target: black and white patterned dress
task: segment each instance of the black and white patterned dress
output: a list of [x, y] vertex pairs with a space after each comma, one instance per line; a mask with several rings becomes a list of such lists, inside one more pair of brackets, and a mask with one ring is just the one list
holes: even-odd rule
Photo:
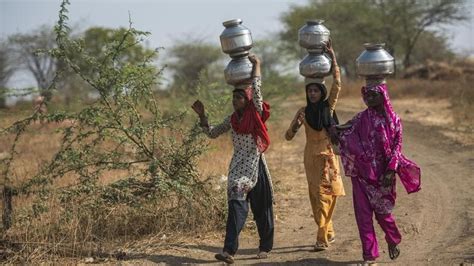
[[[233, 146], [234, 150], [228, 173], [228, 185], [227, 190], [228, 200], [246, 200], [248, 192], [253, 189], [257, 182], [258, 176], [259, 161], [261, 157], [271, 187], [271, 178], [265, 158], [264, 154], [259, 152], [259, 151], [252, 135], [250, 134], [239, 134], [232, 129], [231, 122], [231, 115], [229, 115], [218, 125], [203, 128], [204, 132], [211, 138], [217, 138], [218, 136], [231, 130]], [[261, 90], [261, 81], [260, 77], [255, 77], [252, 84], [253, 90], [253, 103], [261, 114], [263, 110], [263, 100]], [[273, 197], [273, 189], [271, 189], [272, 193], [272, 199]]]

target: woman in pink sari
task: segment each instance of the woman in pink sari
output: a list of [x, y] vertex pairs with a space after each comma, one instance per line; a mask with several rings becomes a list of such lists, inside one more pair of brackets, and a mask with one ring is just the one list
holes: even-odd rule
[[402, 125], [399, 117], [394, 111], [390, 102], [386, 84], [362, 87], [362, 96], [368, 108], [362, 112], [358, 113], [353, 119], [344, 125], [338, 126], [340, 133], [340, 146], [341, 156], [346, 176], [350, 176], [352, 181], [354, 210], [362, 245], [364, 261], [372, 262], [379, 256], [378, 246], [372, 219], [373, 214], [386, 235], [385, 239], [388, 244], [389, 255], [392, 260], [396, 259], [400, 253], [398, 245], [401, 241], [401, 236], [392, 214], [396, 199], [395, 174], [398, 175], [407, 192], [411, 193], [419, 191], [421, 187], [421, 172], [419, 167], [413, 162], [409, 160], [401, 153], [402, 141]]

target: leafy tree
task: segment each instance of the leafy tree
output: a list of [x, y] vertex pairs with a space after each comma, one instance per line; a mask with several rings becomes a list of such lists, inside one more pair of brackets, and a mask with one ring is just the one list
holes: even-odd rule
[[264, 84], [265, 98], [267, 99], [272, 98], [272, 106], [277, 108], [278, 104], [277, 103], [285, 98], [290, 94], [294, 92], [294, 85], [297, 81], [296, 80], [297, 74], [296, 76], [295, 70], [299, 62], [293, 58], [290, 58], [281, 52], [282, 41], [274, 38], [267, 38], [255, 42], [251, 52], [261, 58], [262, 62], [262, 76]]
[[[267, 38], [255, 41], [252, 50], [249, 52], [256, 54], [262, 61], [262, 76], [266, 77], [272, 75], [281, 75], [289, 70], [288, 59], [285, 55], [281, 53], [281, 49], [282, 43], [279, 39], [275, 38]], [[293, 69], [294, 65], [289, 68]]]
[[[123, 28], [116, 29], [100, 27], [91, 27], [76, 36], [70, 36], [79, 42], [82, 48], [80, 56], [71, 54], [69, 55], [76, 65], [81, 71], [81, 73], [89, 78], [94, 78], [100, 75], [100, 68], [104, 65], [111, 64], [117, 67], [122, 67], [131, 64], [136, 64], [141, 63], [145, 60], [153, 60], [157, 58], [158, 54], [152, 49], [147, 48], [143, 43], [143, 38], [139, 36], [135, 36], [129, 33], [129, 29]], [[77, 75], [73, 75], [67, 67], [58, 67], [64, 72], [63, 77], [63, 81], [60, 86], [62, 91], [66, 93], [66, 99], [74, 95], [93, 90], [84, 80], [78, 79]], [[116, 46], [121, 43], [121, 51], [110, 50]], [[64, 65], [59, 61], [60, 65]]]
[[[382, 30], [386, 35], [386, 39], [400, 47], [402, 57], [404, 66], [407, 67], [412, 64], [412, 56], [417, 43], [423, 35], [428, 39], [429, 34], [433, 40], [440, 38], [436, 42], [439, 44], [445, 43], [440, 31], [437, 35], [435, 31], [429, 29], [436, 26], [447, 25], [466, 20], [467, 16], [464, 0], [399, 0], [395, 1], [383, 0], [373, 0], [373, 4], [377, 10], [381, 10], [383, 27]], [[448, 49], [447, 45], [443, 47], [444, 52]]]
[[6, 87], [8, 81], [12, 75], [14, 73], [15, 69], [13, 66], [13, 64], [9, 55], [9, 51], [8, 47], [5, 42], [1, 42], [0, 45], [0, 108], [4, 108], [5, 107], [5, 103]]
[[[122, 28], [115, 29], [99, 27], [91, 27], [84, 32], [82, 38], [84, 52], [95, 59], [102, 64], [107, 64], [112, 63], [117, 67], [123, 66], [127, 64], [135, 64], [143, 62], [145, 58], [154, 59], [158, 56], [153, 49], [146, 48], [142, 43], [144, 39], [127, 33], [130, 29]], [[118, 43], [122, 43], [123, 50], [118, 52], [112, 52], [115, 54], [110, 54], [111, 52], [109, 48], [117, 45]], [[83, 69], [86, 67], [87, 62], [79, 62], [80, 67], [84, 63]], [[93, 69], [89, 69], [89, 71], [93, 71]]]
[[203, 41], [190, 38], [190, 39], [177, 41], [177, 44], [172, 47], [170, 53], [171, 60], [168, 64], [169, 68], [174, 72], [172, 88], [177, 91], [184, 92], [195, 95], [199, 80], [204, 73], [209, 77], [205, 79], [223, 79], [223, 70], [222, 66], [217, 67], [213, 67], [224, 55], [219, 47], [206, 43]]
[[411, 57], [411, 61], [418, 63], [424, 63], [428, 60], [439, 61], [449, 61], [455, 57], [454, 53], [445, 47], [449, 47], [448, 41], [446, 37], [438, 35], [435, 33], [428, 31], [421, 34], [413, 50]]
[[[81, 42], [83, 56], [73, 55], [69, 55], [75, 62], [77, 66], [81, 69], [82, 73], [90, 78], [99, 74], [98, 71], [101, 65], [113, 63], [117, 68], [126, 64], [135, 64], [141, 62], [146, 58], [155, 59], [156, 54], [153, 49], [146, 48], [141, 42], [144, 39], [136, 38], [129, 34], [125, 34], [128, 30], [125, 28], [114, 29], [99, 27], [92, 27], [81, 33], [73, 34], [69, 31], [69, 37]], [[92, 89], [71, 73], [62, 58], [55, 58], [45, 52], [56, 47], [56, 42], [54, 33], [51, 28], [42, 25], [39, 29], [30, 33], [20, 34], [15, 34], [9, 38], [9, 42], [17, 58], [24, 68], [30, 72], [36, 80], [38, 88], [44, 94], [47, 88], [50, 86], [57, 71], [61, 71], [61, 76], [56, 78], [58, 90], [62, 91], [68, 99], [82, 91], [87, 91]], [[123, 51], [115, 52], [111, 55], [109, 47], [117, 46], [116, 45], [121, 42]], [[98, 64], [89, 64], [93, 61]]]
[[28, 34], [17, 34], [10, 36], [9, 40], [10, 46], [18, 61], [21, 67], [23, 67], [32, 74], [37, 83], [37, 85], [43, 95], [46, 92], [47, 88], [51, 86], [57, 69], [57, 60], [45, 52], [56, 47], [54, 33], [51, 28], [42, 25], [40, 28]]

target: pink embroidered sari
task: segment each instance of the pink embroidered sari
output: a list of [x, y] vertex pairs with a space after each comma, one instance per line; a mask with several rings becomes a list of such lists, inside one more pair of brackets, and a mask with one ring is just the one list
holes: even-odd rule
[[402, 127], [400, 119], [393, 109], [389, 98], [386, 84], [362, 88], [362, 94], [365, 102], [365, 95], [370, 90], [377, 91], [383, 95], [384, 102], [385, 114], [380, 114], [372, 108], [368, 108], [362, 112], [357, 114], [350, 122], [351, 128], [341, 133], [340, 143], [341, 157], [345, 171], [345, 175], [354, 178], [358, 178], [375, 212], [382, 214], [391, 213], [394, 206], [396, 197], [395, 182], [389, 187], [383, 187], [381, 183], [381, 179], [387, 170], [394, 170], [399, 177], [407, 192], [412, 193], [421, 190], [421, 170], [416, 164], [405, 157], [401, 152], [402, 140]]

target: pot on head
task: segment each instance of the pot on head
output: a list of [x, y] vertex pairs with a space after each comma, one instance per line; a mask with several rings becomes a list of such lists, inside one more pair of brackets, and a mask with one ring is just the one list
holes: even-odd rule
[[225, 27], [224, 31], [220, 34], [220, 40], [222, 51], [227, 54], [234, 58], [237, 57], [243, 57], [248, 55], [251, 48], [252, 48], [253, 44], [252, 38], [250, 30], [242, 25], [242, 19], [234, 19], [228, 21], [222, 22]]
[[308, 50], [313, 49], [321, 49], [325, 47], [329, 40], [330, 32], [323, 24], [324, 20], [309, 20], [304, 26], [299, 29], [298, 34], [298, 41], [301, 47], [308, 49]]
[[328, 76], [331, 72], [332, 60], [327, 56], [323, 53], [320, 54], [316, 53], [310, 53], [300, 62], [299, 67], [300, 74], [304, 76], [309, 78], [322, 77]]
[[362, 76], [369, 77], [384, 77], [388, 75], [393, 74], [395, 69], [395, 65], [394, 58], [384, 49], [385, 43], [364, 43], [365, 50], [359, 56], [356, 60], [356, 68], [357, 74]]
[[244, 81], [249, 80], [252, 76], [253, 65], [246, 55], [245, 57], [235, 58], [230, 61], [226, 67], [224, 71], [225, 80], [229, 84], [234, 86]]

